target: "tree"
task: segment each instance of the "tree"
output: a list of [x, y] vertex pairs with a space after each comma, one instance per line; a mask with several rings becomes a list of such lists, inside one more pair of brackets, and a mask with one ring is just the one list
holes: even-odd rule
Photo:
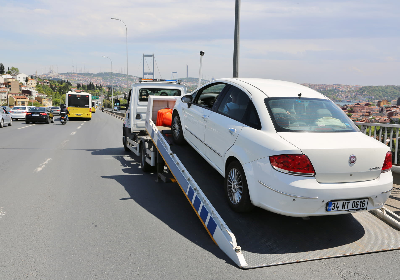
[[0, 65], [0, 75], [6, 74], [5, 73], [5, 68], [3, 64], [1, 62]]
[[10, 71], [9, 69], [10, 75], [15, 76], [19, 74], [19, 69], [15, 67], [11, 67]]

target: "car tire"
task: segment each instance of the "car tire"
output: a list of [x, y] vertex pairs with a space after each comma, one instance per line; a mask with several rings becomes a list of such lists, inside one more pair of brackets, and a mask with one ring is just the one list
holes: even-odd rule
[[247, 182], [243, 168], [238, 161], [232, 161], [228, 166], [226, 170], [224, 183], [226, 196], [228, 201], [229, 206], [236, 212], [247, 212], [251, 211], [254, 207], [251, 201], [249, 192]]
[[181, 145], [185, 142], [183, 134], [182, 127], [179, 115], [176, 112], [173, 117], [171, 126], [171, 130], [174, 143]]
[[4, 120], [1, 120], [0, 123], [0, 128], [3, 128], [4, 126]]
[[12, 126], [12, 119], [10, 119], [10, 121], [8, 125], [8, 126]]
[[148, 173], [146, 172], [150, 172], [154, 169], [153, 168], [150, 164], [147, 163], [145, 159], [146, 159], [146, 142], [142, 142], [141, 147], [141, 168], [143, 172]]
[[47, 124], [50, 124], [49, 118], [48, 117], [45, 123]]
[[29, 124], [29, 121], [24, 122], [27, 124]]
[[54, 123], [54, 118], [52, 118], [51, 121], [51, 123]]

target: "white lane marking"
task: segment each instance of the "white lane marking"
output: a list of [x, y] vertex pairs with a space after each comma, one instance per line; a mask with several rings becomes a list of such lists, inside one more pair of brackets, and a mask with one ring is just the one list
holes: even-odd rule
[[76, 133], [77, 132], [72, 132], [71, 135], [75, 135]]
[[65, 147], [66, 143], [70, 140], [64, 140], [61, 144], [62, 147]]
[[46, 165], [46, 164], [52, 160], [53, 159], [49, 158], [48, 159], [37, 168], [36, 168], [34, 172], [36, 172], [36, 173], [41, 171]]
[[76, 128], [79, 129], [82, 127], [80, 126], [78, 127]]
[[82, 125], [84, 125], [85, 122], [81, 124]]
[[7, 213], [3, 211], [3, 207], [0, 207], [0, 218], [2, 218], [2, 216], [3, 216]]
[[17, 129], [21, 129], [29, 127], [34, 125], [36, 124], [33, 124], [19, 128]]

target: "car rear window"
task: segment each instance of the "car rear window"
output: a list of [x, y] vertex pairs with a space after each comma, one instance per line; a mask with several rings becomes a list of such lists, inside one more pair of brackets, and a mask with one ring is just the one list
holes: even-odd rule
[[358, 129], [355, 125], [339, 107], [331, 101], [327, 99], [295, 98], [266, 98], [265, 103], [275, 127], [276, 131], [281, 132], [351, 132], [358, 131]]
[[44, 107], [32, 107], [34, 108], [29, 108], [29, 112], [45, 112], [46, 110], [46, 108]]
[[13, 110], [26, 110], [26, 107], [20, 107], [16, 106], [18, 107], [13, 107]]
[[175, 89], [155, 88], [140, 88], [139, 91], [139, 101], [143, 102], [147, 102], [148, 100], [148, 96], [152, 95], [157, 96], [181, 96], [182, 94], [180, 89]]

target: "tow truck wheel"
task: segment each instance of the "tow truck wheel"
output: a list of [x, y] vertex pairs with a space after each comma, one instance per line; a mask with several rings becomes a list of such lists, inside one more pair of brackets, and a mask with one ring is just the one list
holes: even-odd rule
[[145, 142], [144, 141], [141, 145], [141, 167], [142, 171], [147, 173], [148, 172], [152, 171], [152, 166], [146, 162], [146, 147], [147, 143]]
[[127, 137], [125, 136], [123, 136], [123, 141], [124, 149], [127, 153], [128, 152], [130, 151], [128, 147], [126, 146], [128, 145], [127, 142]]
[[178, 114], [174, 114], [171, 127], [174, 144], [175, 143], [179, 145], [180, 145], [184, 143], [184, 140], [182, 128], [180, 119]]
[[234, 161], [229, 164], [226, 171], [225, 180], [225, 190], [227, 197], [229, 206], [236, 212], [248, 212], [254, 208], [254, 206], [251, 202], [248, 187], [247, 182], [244, 171], [241, 165], [238, 161]]

